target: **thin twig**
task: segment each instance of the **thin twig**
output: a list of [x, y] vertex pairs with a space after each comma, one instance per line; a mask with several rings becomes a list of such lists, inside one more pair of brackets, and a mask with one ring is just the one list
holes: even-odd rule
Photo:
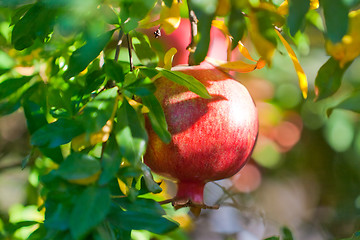
[[187, 47], [187, 48], [190, 52], [188, 62], [189, 65], [195, 65], [195, 62], [193, 58], [193, 54], [194, 54], [196, 47], [196, 43], [195, 39], [197, 35], [198, 31], [197, 26], [198, 20], [195, 14], [195, 13], [191, 8], [191, 0], [188, 0], [187, 2], [188, 6], [189, 18], [190, 24], [191, 30], [190, 28], [191, 34], [191, 39], [190, 43]]
[[130, 67], [130, 71], [133, 71], [134, 67], [133, 65], [133, 61], [131, 49], [131, 40], [128, 33], [127, 35], [126, 33], [128, 46], [129, 57]]
[[117, 62], [119, 57], [120, 49], [121, 43], [122, 45], [123, 31], [120, 29], [119, 28], [118, 40], [115, 53], [115, 57], [114, 58], [115, 62]]
[[19, 170], [21, 170], [22, 162], [15, 162], [17, 163], [13, 163], [8, 165], [0, 166], [0, 172], [1, 172], [14, 168], [19, 167]]
[[175, 200], [173, 199], [167, 199], [165, 200], [157, 202], [161, 205], [167, 204], [170, 203], [171, 203]]

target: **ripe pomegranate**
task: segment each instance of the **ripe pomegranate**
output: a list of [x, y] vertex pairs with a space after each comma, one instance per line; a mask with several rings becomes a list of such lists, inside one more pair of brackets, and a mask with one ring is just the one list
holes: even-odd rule
[[203, 203], [203, 192], [205, 184], [210, 181], [222, 179], [232, 176], [242, 168], [251, 154], [258, 134], [258, 116], [253, 100], [244, 86], [210, 64], [205, 63], [197, 66], [177, 66], [172, 69], [195, 77], [206, 87], [212, 98], [206, 99], [200, 97], [186, 88], [164, 78], [156, 79], [157, 90], [155, 95], [163, 107], [165, 115], [172, 138], [170, 144], [164, 144], [147, 122], [147, 127], [149, 134], [149, 143], [147, 151], [144, 157], [144, 161], [154, 172], [177, 180], [178, 188], [177, 194], [172, 204], [176, 206], [208, 207]]

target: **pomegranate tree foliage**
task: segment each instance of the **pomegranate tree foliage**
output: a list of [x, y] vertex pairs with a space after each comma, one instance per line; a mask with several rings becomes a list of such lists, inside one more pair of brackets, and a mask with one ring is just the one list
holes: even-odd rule
[[[0, 0], [1, 33], [0, 70], [0, 116], [8, 115], [21, 108], [26, 118], [32, 149], [22, 165], [40, 173], [39, 197], [43, 200], [38, 208], [46, 212], [44, 223], [30, 222], [21, 222], [16, 225], [8, 224], [0, 234], [9, 237], [18, 228], [35, 225], [39, 227], [27, 239], [130, 239], [131, 230], [147, 230], [156, 234], [165, 234], [177, 228], [178, 224], [167, 217], [164, 210], [150, 193], [158, 193], [162, 191], [158, 183], [154, 181], [149, 169], [141, 160], [146, 149], [148, 138], [144, 125], [144, 114], [148, 114], [153, 128], [163, 141], [169, 142], [171, 137], [168, 131], [163, 111], [153, 94], [156, 90], [153, 81], [158, 74], [187, 87], [204, 98], [209, 97], [203, 85], [193, 78], [172, 72], [162, 66], [164, 53], [154, 51], [148, 37], [138, 30], [149, 15], [157, 17], [160, 8], [171, 8], [178, 1], [134, 0], [22, 0], [12, 1]], [[249, 35], [259, 54], [269, 63], [278, 43], [275, 27], [289, 37], [301, 34], [308, 23], [318, 27], [319, 14], [323, 13], [326, 29], [318, 28], [325, 33], [327, 51], [332, 56], [319, 70], [315, 83], [319, 100], [333, 95], [341, 85], [342, 75], [360, 53], [358, 43], [360, 39], [358, 14], [355, 10], [360, 0], [305, 0], [279, 1], [191, 0], [190, 5], [198, 19], [197, 47], [192, 58], [197, 63], [202, 62], [206, 56], [209, 45], [211, 22], [218, 16], [223, 17], [232, 39], [232, 49], [245, 35]], [[360, 112], [358, 105], [359, 93], [355, 92], [352, 96], [340, 103], [337, 107]], [[129, 42], [135, 55], [129, 56], [126, 47]], [[20, 70], [19, 66], [31, 69], [30, 73]], [[124, 48], [118, 48], [117, 43], [122, 39]], [[159, 24], [165, 28], [165, 22], [160, 19]], [[135, 68], [130, 64], [130, 59], [134, 62]]]

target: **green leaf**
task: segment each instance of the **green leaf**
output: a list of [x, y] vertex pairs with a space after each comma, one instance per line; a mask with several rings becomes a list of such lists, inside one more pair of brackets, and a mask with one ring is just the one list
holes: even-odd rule
[[83, 110], [83, 113], [77, 118], [78, 122], [82, 124], [83, 128], [86, 129], [86, 133], [90, 134], [99, 131], [106, 123], [111, 117], [115, 106], [118, 94], [118, 87], [113, 87], [115, 88], [108, 89], [98, 94], [92, 101], [88, 102]]
[[142, 212], [132, 211], [121, 211], [112, 211], [110, 215], [110, 220], [112, 224], [119, 228], [130, 231], [133, 230], [147, 230], [154, 233], [159, 234], [164, 234], [169, 232], [177, 228], [178, 224], [165, 218], [158, 215], [151, 214], [147, 214]]
[[[28, 129], [30, 134], [32, 134], [42, 127], [48, 124], [45, 115], [42, 108], [37, 104], [29, 99], [24, 99], [23, 103], [22, 104], [24, 112], [26, 119]], [[46, 156], [52, 159], [54, 162], [59, 163], [63, 161], [63, 156], [60, 147], [53, 148], [49, 149], [50, 148], [39, 147], [40, 151]]]
[[33, 45], [35, 39], [39, 39], [42, 43], [46, 39], [51, 32], [53, 27], [53, 23], [56, 16], [56, 10], [47, 8], [40, 2], [33, 5], [25, 14], [15, 25], [12, 32], [11, 42], [16, 50], [22, 50], [29, 47]]
[[340, 42], [344, 35], [347, 33], [348, 29], [348, 24], [349, 20], [348, 16], [349, 8], [343, 3], [346, 1], [332, 0], [321, 0], [320, 3], [323, 9], [324, 13], [325, 21], [327, 32], [327, 37], [334, 43]]
[[117, 204], [122, 208], [127, 210], [139, 212], [146, 214], [153, 215], [157, 215], [161, 216], [166, 214], [164, 210], [160, 205], [159, 203], [152, 199], [141, 198], [137, 198], [135, 201], [131, 201], [127, 198], [117, 198], [113, 201]]
[[107, 59], [105, 62], [104, 66], [106, 75], [112, 80], [113, 80], [118, 83], [120, 83], [124, 81], [125, 76], [124, 72], [123, 65], [118, 62], [116, 62], [113, 60]]
[[336, 92], [339, 88], [341, 84], [342, 78], [343, 75], [346, 70], [351, 64], [351, 62], [347, 64], [342, 68], [340, 67], [339, 62], [332, 57], [328, 59], [328, 60], [319, 70], [315, 80], [316, 92], [318, 97], [317, 100], [320, 100], [330, 96]]
[[67, 180], [75, 180], [87, 178], [97, 173], [101, 170], [101, 165], [99, 160], [89, 155], [74, 152], [74, 153], [70, 154], [61, 164], [57, 172], [61, 177]]
[[117, 240], [114, 230], [107, 221], [100, 224], [100, 225], [96, 227], [96, 232], [94, 238], [94, 240]]
[[210, 38], [210, 34], [211, 24], [216, 12], [217, 0], [194, 0], [189, 3], [192, 10], [193, 9], [198, 20], [198, 40], [196, 48], [193, 57], [195, 64], [200, 64], [205, 58], [207, 54], [209, 48]]
[[210, 99], [211, 97], [206, 88], [202, 83], [192, 76], [180, 72], [165, 70], [167, 69], [160, 69], [161, 74], [168, 79], [178, 84], [186, 87], [191, 91], [197, 94], [201, 97], [203, 98]]
[[171, 135], [169, 131], [168, 132], [168, 127], [163, 110], [159, 102], [155, 96], [153, 95], [148, 95], [150, 96], [146, 96], [142, 97], [142, 102], [150, 111], [148, 115], [152, 126], [152, 128], [158, 135], [162, 141], [166, 143], [170, 143], [171, 139]]
[[24, 76], [26, 77], [16, 78], [10, 78], [0, 82], [0, 100], [1, 100], [9, 96], [21, 88], [24, 87], [25, 84], [29, 82], [32, 77], [33, 76]]
[[92, 38], [88, 39], [85, 45], [73, 52], [69, 60], [69, 66], [68, 70], [64, 74], [64, 79], [68, 79], [76, 75], [85, 70], [88, 65], [96, 58], [105, 47], [110, 40], [115, 30], [111, 30], [99, 36]]
[[35, 146], [51, 148], [54, 148], [67, 143], [71, 141], [75, 137], [79, 135], [84, 131], [82, 127], [74, 120], [70, 119], [61, 118], [54, 122], [44, 126], [39, 129], [32, 135], [31, 140], [31, 144]]
[[282, 232], [283, 240], [293, 240], [293, 236], [291, 230], [287, 227], [282, 227], [282, 230], [281, 228]]
[[143, 177], [141, 179], [141, 184], [142, 188], [144, 183], [147, 190], [153, 193], [159, 193], [163, 190], [162, 189], [159, 185], [159, 183], [155, 182], [152, 175], [150, 168], [147, 165], [143, 164], [142, 163], [141, 168], [143, 173]]
[[296, 33], [300, 28], [304, 22], [306, 14], [308, 11], [310, 7], [310, 0], [291, 0], [289, 3], [289, 13], [287, 19], [287, 23], [290, 29], [290, 34], [294, 37]]
[[125, 1], [120, 1], [120, 17], [122, 21], [122, 30], [123, 30], [125, 34], [130, 32], [130, 31], [135, 29], [138, 25], [138, 21], [139, 21], [146, 17], [146, 16], [149, 12], [153, 8], [157, 1], [158, 0], [149, 0], [145, 1], [137, 0], [129, 0]]
[[119, 151], [119, 147], [116, 141], [113, 137], [114, 136], [110, 136], [109, 141], [108, 139], [107, 143], [102, 159], [101, 164], [102, 168], [102, 172], [99, 179], [98, 183], [101, 185], [108, 183], [111, 179], [115, 178], [118, 171], [122, 162], [122, 157]]
[[137, 81], [127, 86], [125, 89], [138, 96], [147, 96], [154, 93], [156, 89], [156, 88], [153, 82], [150, 78], [147, 77], [143, 78], [137, 79]]
[[247, 27], [246, 26], [246, 22], [244, 14], [243, 14], [241, 9], [236, 8], [232, 8], [230, 13], [228, 25], [229, 32], [233, 38], [232, 43], [232, 49], [234, 49], [238, 44], [238, 43], [242, 38], [243, 37]]
[[73, 210], [70, 217], [70, 231], [72, 235], [76, 240], [84, 236], [94, 227], [104, 220], [110, 209], [111, 200], [110, 195], [110, 190], [107, 188], [93, 186], [89, 187], [78, 197]]
[[145, 152], [148, 139], [147, 133], [135, 110], [130, 106], [125, 98], [117, 114], [117, 119], [118, 121], [116, 129], [116, 139], [122, 156], [128, 160], [133, 163], [139, 162], [141, 157]]
[[70, 206], [67, 205], [63, 203], [57, 203], [53, 210], [52, 208], [51, 210], [47, 208], [45, 213], [45, 217], [44, 226], [48, 229], [52, 229], [59, 230], [63, 231], [69, 229], [69, 221], [71, 210]]
[[156, 67], [158, 62], [158, 57], [151, 47], [151, 45], [148, 37], [144, 34], [139, 32], [133, 31], [130, 34], [133, 48], [137, 56], [142, 63], [143, 64], [150, 67]]
[[334, 107], [329, 109], [328, 111], [328, 115], [330, 115], [333, 109], [338, 108], [336, 109], [340, 109], [349, 110], [358, 113], [360, 113], [360, 89], [352, 94], [347, 98]]

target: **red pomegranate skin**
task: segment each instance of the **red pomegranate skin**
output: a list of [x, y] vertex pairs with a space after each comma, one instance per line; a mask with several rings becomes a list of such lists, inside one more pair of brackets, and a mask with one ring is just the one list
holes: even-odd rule
[[161, 78], [155, 81], [157, 88], [155, 95], [163, 107], [169, 130], [173, 137], [169, 144], [164, 144], [147, 122], [149, 137], [148, 148], [144, 157], [145, 162], [155, 173], [177, 180], [178, 184], [178, 191], [175, 199], [189, 200], [193, 203], [203, 204], [203, 190], [206, 182], [230, 177], [239, 171], [244, 165], [250, 156], [256, 141], [258, 130], [258, 117], [256, 108], [253, 101], [246, 88], [223, 72], [206, 63], [198, 66], [177, 66], [172, 69], [195, 77], [205, 86], [212, 97], [211, 99], [205, 99], [183, 87], [165, 78]]

